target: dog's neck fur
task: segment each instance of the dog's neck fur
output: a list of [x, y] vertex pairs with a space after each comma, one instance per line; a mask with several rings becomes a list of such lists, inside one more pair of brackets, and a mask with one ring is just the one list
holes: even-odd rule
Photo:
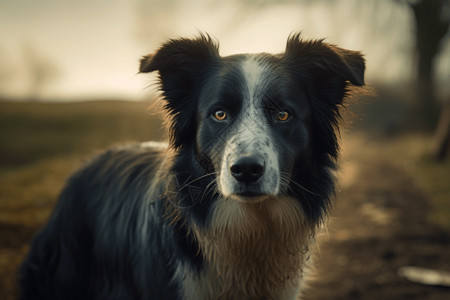
[[230, 198], [219, 199], [215, 205], [211, 218], [212, 222], [207, 228], [200, 228], [194, 225], [190, 229], [198, 241], [205, 261], [203, 268], [198, 277], [197, 282], [208, 282], [212, 286], [205, 287], [205, 298], [217, 297], [225, 299], [239, 299], [243, 298], [258, 299], [284, 299], [296, 294], [298, 289], [310, 244], [313, 239], [312, 235], [314, 231], [305, 219], [298, 201], [285, 197], [274, 197], [255, 204], [244, 204]]
[[[185, 216], [182, 208], [176, 205], [177, 200], [172, 197], [176, 194], [168, 194], [166, 205], [166, 213], [171, 223], [182, 224], [198, 245], [203, 262], [199, 270], [188, 266], [178, 266], [177, 275], [183, 283], [183, 295], [187, 299], [293, 299], [298, 293], [309, 251], [318, 224], [312, 223], [306, 217], [298, 200], [287, 196], [270, 197], [257, 203], [245, 203], [230, 197], [219, 196], [213, 203], [206, 223], [200, 224]], [[177, 190], [177, 182], [173, 179], [164, 182], [170, 186], [166, 190]], [[202, 202], [192, 198], [192, 204]]]

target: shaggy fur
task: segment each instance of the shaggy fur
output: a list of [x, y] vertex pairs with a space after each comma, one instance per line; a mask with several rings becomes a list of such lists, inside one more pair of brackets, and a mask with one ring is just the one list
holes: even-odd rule
[[153, 55], [146, 56], [141, 60], [140, 73], [158, 71], [164, 107], [168, 119], [170, 140], [167, 147], [153, 142], [113, 149], [98, 156], [70, 178], [48, 223], [34, 240], [29, 254], [20, 271], [21, 299], [296, 299], [302, 283], [309, 250], [317, 228], [327, 215], [334, 189], [332, 172], [338, 155], [338, 135], [339, 110], [351, 84], [359, 86], [364, 84], [364, 60], [359, 52], [342, 49], [319, 40], [303, 41], [297, 33], [288, 38], [285, 52], [281, 54], [245, 54], [221, 57], [218, 51], [218, 45], [205, 35], [192, 39], [169, 40]]

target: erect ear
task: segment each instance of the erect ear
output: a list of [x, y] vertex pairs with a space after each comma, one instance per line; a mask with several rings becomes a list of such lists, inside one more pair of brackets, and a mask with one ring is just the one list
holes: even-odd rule
[[170, 40], [161, 46], [154, 55], [148, 55], [143, 57], [140, 62], [140, 72], [143, 73], [158, 71], [159, 75], [160, 86], [166, 103], [164, 107], [168, 113], [170, 118], [170, 134], [171, 146], [177, 148], [190, 141], [192, 141], [195, 134], [195, 116], [200, 89], [205, 79], [213, 71], [220, 61], [220, 57], [218, 53], [218, 47], [209, 36], [201, 34], [197, 39], [180, 39]]
[[152, 61], [154, 56], [153, 54], [150, 54], [143, 56], [140, 61], [139, 72], [140, 73], [148, 73], [156, 70], [152, 65]]
[[324, 153], [333, 157], [337, 157], [338, 147], [336, 132], [338, 128], [338, 122], [340, 118], [339, 107], [348, 92], [348, 87], [350, 83], [356, 86], [364, 86], [364, 82], [365, 60], [360, 52], [343, 49], [331, 44], [325, 43], [321, 40], [308, 41], [304, 41], [300, 38], [300, 34], [295, 34], [290, 36], [287, 43], [286, 50], [282, 58], [293, 77], [299, 84], [303, 84], [309, 96], [313, 119], [313, 137], [316, 149], [316, 153]]
[[354, 85], [359, 86], [364, 86], [364, 81], [365, 61], [361, 52], [343, 49], [331, 44], [325, 43], [321, 40], [304, 41], [300, 38], [300, 34], [294, 34], [288, 39], [284, 58], [290, 61], [295, 67], [299, 67], [309, 73], [314, 79], [318, 79], [322, 76], [333, 76], [344, 81], [348, 81]]

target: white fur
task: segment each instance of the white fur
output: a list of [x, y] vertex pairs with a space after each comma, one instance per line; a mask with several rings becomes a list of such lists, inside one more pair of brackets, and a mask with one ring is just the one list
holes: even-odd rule
[[[221, 293], [220, 288], [222, 287], [218, 283], [220, 280], [216, 273], [210, 268], [205, 268], [199, 272], [195, 272], [188, 267], [180, 265], [177, 267], [175, 280], [182, 283], [182, 290], [181, 292], [185, 300], [202, 300], [225, 299], [232, 299], [225, 295], [218, 297]], [[281, 290], [278, 294], [277, 300], [296, 300], [300, 292], [300, 282], [302, 282], [301, 277], [297, 278], [293, 278], [291, 282], [286, 285], [285, 289]], [[243, 294], [239, 299], [248, 299]]]
[[[302, 209], [297, 200], [287, 197], [271, 197], [260, 204], [241, 203], [230, 198], [220, 198], [214, 205], [211, 225], [205, 238], [203, 230], [199, 229], [194, 225], [191, 234], [195, 235], [208, 258], [199, 272], [192, 270], [189, 266], [178, 264], [174, 281], [182, 283], [182, 294], [185, 299], [196, 299], [200, 300], [217, 299], [249, 299], [253, 298], [241, 289], [247, 287], [252, 290], [257, 287], [254, 282], [265, 282], [265, 277], [271, 275], [258, 273], [249, 275], [260, 276], [259, 280], [253, 281], [244, 275], [243, 278], [247, 278], [248, 282], [239, 282], [240, 286], [230, 285], [230, 277], [220, 272], [230, 272], [221, 269], [222, 262], [219, 255], [215, 261], [214, 243], [208, 238], [209, 234], [221, 236], [235, 236], [231, 239], [239, 240], [251, 237], [259, 239], [262, 231], [269, 229], [266, 223], [272, 224], [271, 230], [281, 230], [280, 234], [290, 236], [296, 240], [292, 246], [289, 239], [285, 240], [288, 244], [278, 245], [284, 249], [293, 246], [294, 251], [298, 251], [298, 245], [303, 244], [307, 247], [310, 242], [309, 232], [304, 222]], [[278, 290], [273, 290], [270, 299], [289, 300], [295, 300], [299, 293], [303, 276], [302, 268], [298, 268], [291, 278]], [[266, 262], [276, 267], [277, 263], [269, 261], [276, 258], [276, 253], [268, 253]], [[303, 256], [303, 261], [299, 264], [304, 265], [307, 256]], [[260, 219], [262, 212], [267, 219]], [[238, 255], [250, 255], [247, 253], [239, 253]], [[254, 247], [259, 247], [257, 242]], [[297, 263], [292, 260], [293, 265]], [[270, 239], [266, 245], [270, 244]]]

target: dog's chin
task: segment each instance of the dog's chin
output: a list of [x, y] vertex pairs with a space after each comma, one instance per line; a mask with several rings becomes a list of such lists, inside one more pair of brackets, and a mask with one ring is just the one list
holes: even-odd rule
[[243, 193], [231, 194], [230, 197], [238, 201], [239, 202], [247, 204], [251, 204], [260, 203], [268, 199], [271, 195], [267, 194], [263, 194], [251, 192], [241, 192]]

